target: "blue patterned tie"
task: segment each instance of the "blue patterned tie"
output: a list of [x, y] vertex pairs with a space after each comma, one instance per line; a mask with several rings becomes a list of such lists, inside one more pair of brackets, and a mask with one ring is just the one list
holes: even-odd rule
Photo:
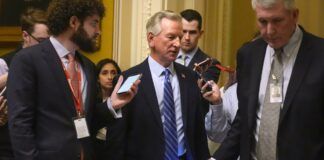
[[164, 90], [163, 101], [164, 109], [163, 107], [164, 121], [164, 125], [165, 145], [165, 160], [174, 160], [178, 159], [178, 153], [177, 155], [178, 149], [178, 144], [177, 131], [176, 120], [175, 109], [174, 105], [173, 92], [169, 77], [170, 75], [170, 71], [166, 68], [164, 72], [163, 72], [165, 77], [164, 82]]

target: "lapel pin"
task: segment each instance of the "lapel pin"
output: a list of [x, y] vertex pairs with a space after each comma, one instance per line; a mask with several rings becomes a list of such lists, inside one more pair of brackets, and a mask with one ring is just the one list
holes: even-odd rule
[[182, 73], [181, 72], [181, 77], [183, 78], [187, 77]]

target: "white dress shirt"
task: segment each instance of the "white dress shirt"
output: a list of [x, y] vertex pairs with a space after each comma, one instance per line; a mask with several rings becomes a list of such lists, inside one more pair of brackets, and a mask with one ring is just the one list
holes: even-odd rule
[[[288, 43], [283, 49], [282, 61], [283, 65], [283, 87], [282, 85], [283, 93], [283, 101], [284, 102], [291, 75], [300, 46], [302, 40], [303, 34], [300, 28], [297, 26], [295, 31]], [[268, 81], [269, 76], [271, 68], [271, 65], [273, 58], [275, 52], [273, 48], [268, 45], [266, 49], [261, 78], [260, 84], [259, 97], [259, 104], [260, 106], [257, 111], [257, 117], [256, 128], [254, 132], [255, 141], [256, 143], [258, 142], [258, 138], [259, 132], [261, 115], [264, 102], [264, 98]], [[282, 103], [282, 108], [284, 103]]]
[[5, 61], [1, 58], [0, 59], [0, 76], [8, 72], [9, 68], [8, 70], [8, 66]]

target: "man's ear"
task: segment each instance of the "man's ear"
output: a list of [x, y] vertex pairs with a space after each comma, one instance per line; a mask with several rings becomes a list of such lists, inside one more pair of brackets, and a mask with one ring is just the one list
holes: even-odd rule
[[292, 14], [296, 24], [298, 23], [299, 14], [299, 10], [297, 9], [293, 10], [293, 13]]
[[78, 18], [75, 16], [71, 16], [73, 17], [70, 17], [69, 23], [71, 28], [75, 31], [77, 31], [78, 27], [80, 26], [80, 22]]
[[199, 38], [204, 34], [204, 30], [200, 30], [199, 33], [200, 31]]
[[22, 32], [22, 37], [24, 42], [28, 41], [29, 39], [29, 35], [24, 29]]
[[152, 32], [149, 32], [147, 35], [147, 39], [149, 47], [152, 48], [154, 47], [154, 39], [155, 37]]

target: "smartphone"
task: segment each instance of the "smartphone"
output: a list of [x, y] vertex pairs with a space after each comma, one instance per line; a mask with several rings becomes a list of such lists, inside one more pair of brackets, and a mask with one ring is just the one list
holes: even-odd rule
[[[203, 93], [208, 92], [212, 90], [212, 87], [209, 83], [205, 89], [201, 91]], [[207, 82], [208, 81], [203, 78], [202, 81], [202, 86], [204, 86]]]
[[117, 94], [121, 94], [129, 91], [131, 87], [133, 84], [134, 83], [141, 78], [142, 74], [136, 74], [138, 75], [134, 75], [127, 78], [117, 92]]

